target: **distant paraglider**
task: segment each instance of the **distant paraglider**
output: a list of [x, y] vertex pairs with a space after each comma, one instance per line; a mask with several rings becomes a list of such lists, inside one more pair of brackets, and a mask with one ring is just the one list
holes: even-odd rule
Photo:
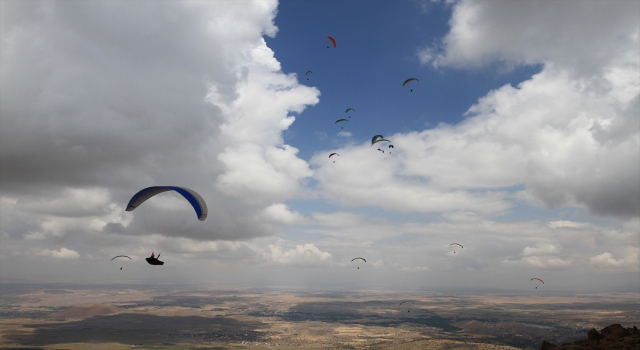
[[[364, 261], [366, 264], [366, 260], [364, 258], [360, 257], [357, 257], [351, 260], [352, 263], [354, 260], [359, 260], [357, 259]], [[358, 268], [359, 270], [359, 267]]]
[[[415, 302], [411, 301], [404, 301], [400, 303], [399, 306], [401, 306], [405, 303], [411, 303], [415, 305]], [[410, 312], [410, 310], [407, 310], [407, 312]]]
[[[420, 81], [416, 78], [410, 78], [406, 80], [405, 80], [402, 86], [406, 86], [409, 83], [413, 81]], [[410, 89], [411, 92], [414, 90]]]
[[309, 74], [313, 74], [314, 73], [310, 70], [306, 72], [305, 76], [307, 76], [307, 79], [305, 80], [309, 80], [308, 76]]
[[[333, 46], [333, 48], [336, 48], [337, 44], [335, 39], [331, 36], [328, 36], [328, 38], [331, 42]], [[326, 47], [329, 48], [329, 46]]]
[[[132, 260], [129, 256], [123, 255], [118, 255], [120, 256], [116, 256], [111, 259], [111, 261], [112, 261], [117, 258], [129, 258], [127, 259]], [[120, 267], [120, 271], [121, 270], [124, 268]]]
[[[355, 111], [355, 109], [351, 108], [346, 108], [348, 109], [344, 112], [347, 113], [350, 111], [356, 112]], [[350, 118], [350, 116], [347, 117]]]
[[[450, 246], [456, 245], [460, 247], [461, 248], [462, 248], [464, 247], [460, 244], [458, 243], [451, 243]], [[456, 253], [454, 250], [454, 254]]]
[[[544, 281], [542, 279], [538, 278], [531, 278], [531, 281], [536, 280], [540, 281], [543, 285], [544, 283]], [[534, 288], [537, 289], [537, 286]]]
[[371, 141], [371, 145], [375, 144], [376, 143], [378, 139], [384, 138], [384, 136], [382, 135], [377, 135], [373, 136], [373, 137]]
[[[329, 156], [329, 158], [330, 158], [335, 155], [340, 156], [339, 154], [334, 152], [333, 154], [332, 152]], [[335, 163], [335, 161], [332, 162]]]
[[[337, 122], [333, 123], [336, 124], [340, 122], [349, 122], [348, 119], [342, 118], [335, 121]], [[342, 129], [344, 128], [342, 127], [341, 127]]]

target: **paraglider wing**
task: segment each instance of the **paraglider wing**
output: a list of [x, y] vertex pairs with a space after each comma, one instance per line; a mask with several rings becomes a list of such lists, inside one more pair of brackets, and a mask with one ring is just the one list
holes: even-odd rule
[[358, 259], [363, 260], [366, 264], [366, 260], [364, 258], [360, 257], [357, 257], [351, 260], [352, 263], [353, 261]]
[[402, 86], [404, 86], [408, 84], [409, 82], [416, 81], [420, 81], [416, 78], [410, 78], [405, 81], [404, 82]]
[[195, 211], [199, 220], [203, 222], [206, 218], [208, 212], [206, 204], [202, 197], [194, 191], [184, 187], [168, 186], [153, 186], [144, 189], [135, 194], [128, 203], [126, 211], [132, 211], [148, 199], [160, 193], [173, 190], [180, 194], [191, 204]]
[[118, 255], [120, 256], [116, 256], [111, 259], [111, 261], [112, 261], [117, 258], [121, 257], [125, 257], [131, 260], [132, 260], [129, 256], [123, 255]]
[[349, 108], [344, 112], [347, 113], [350, 111], [350, 110], [355, 112], [355, 109], [351, 108]]
[[531, 281], [535, 280], [534, 279], [539, 281], [543, 283], [541, 284], [544, 284], [544, 281], [539, 278], [531, 278]]
[[330, 39], [332, 43], [334, 48], [336, 48], [337, 44], [335, 40], [332, 36], [328, 36], [328, 39]]
[[341, 156], [337, 153], [332, 153], [329, 155], [329, 159], [330, 158], [334, 155], [336, 155]]
[[150, 265], [162, 265], [165, 263], [162, 261], [160, 261], [156, 258], [147, 257], [146, 260]]
[[389, 148], [394, 148], [394, 145], [389, 145], [388, 149]]
[[313, 74], [313, 72], [309, 70], [310, 71], [307, 71], [305, 75]]
[[333, 124], [337, 124], [337, 123], [345, 121], [348, 122], [348, 120], [343, 118], [339, 119]]
[[373, 145], [378, 139], [383, 138], [385, 137], [382, 135], [376, 135], [374, 136], [373, 137], [371, 141], [371, 145]]
[[461, 244], [457, 243], [451, 243], [450, 246], [453, 245], [457, 245], [461, 247], [462, 249], [463, 247]]
[[379, 138], [375, 140], [372, 144], [372, 145], [378, 142], [391, 142], [390, 140], [382, 138]]
[[409, 303], [416, 304], [412, 301], [404, 301], [400, 303], [399, 306], [400, 306], [405, 303]]

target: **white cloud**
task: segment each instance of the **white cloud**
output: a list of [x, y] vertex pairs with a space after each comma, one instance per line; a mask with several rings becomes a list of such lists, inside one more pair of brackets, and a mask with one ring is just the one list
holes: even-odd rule
[[[168, 235], [182, 235], [203, 240], [239, 240], [276, 234], [283, 220], [290, 222], [296, 216], [265, 215], [265, 207], [281, 204], [303, 190], [299, 182], [313, 173], [306, 162], [297, 157], [297, 149], [284, 143], [281, 135], [295, 119], [290, 112], [301, 113], [305, 107], [318, 102], [319, 90], [298, 84], [295, 74], [283, 74], [272, 50], [267, 47], [262, 35], [274, 36], [278, 30], [273, 23], [278, 1], [242, 2], [137, 2], [123, 11], [124, 2], [101, 2], [73, 3], [40, 1], [7, 3], [2, 5], [1, 98], [0, 160], [3, 164], [1, 197], [15, 199], [10, 220], [3, 212], [3, 230], [12, 235], [61, 239], [82, 226], [93, 231], [105, 227], [105, 233], [150, 234], [136, 211], [126, 216], [121, 214], [129, 198], [141, 188], [157, 184], [185, 186], [201, 194], [210, 208], [208, 219], [194, 230], [158, 230], [154, 232]], [[163, 215], [173, 210], [163, 204], [186, 204], [181, 200], [171, 202], [153, 198]], [[88, 218], [81, 226], [64, 220], [69, 217]]]
[[313, 244], [296, 245], [293, 249], [286, 250], [281, 246], [286, 243], [280, 241], [275, 244], [268, 245], [270, 252], [265, 253], [270, 260], [278, 263], [302, 266], [314, 266], [323, 263], [328, 262], [332, 259], [332, 255], [330, 253], [321, 251]]
[[37, 255], [42, 256], [59, 259], [75, 259], [79, 258], [79, 254], [75, 251], [63, 247], [58, 250], [59, 251], [54, 250], [44, 249], [37, 253]]
[[546, 243], [537, 243], [537, 247], [530, 247], [528, 246], [524, 248], [521, 254], [524, 256], [545, 255], [551, 255], [558, 254], [562, 251], [560, 246], [556, 246], [552, 244]]
[[639, 258], [640, 254], [640, 249], [637, 247], [627, 247], [617, 260], [612, 253], [607, 252], [591, 257], [589, 260], [592, 265], [599, 268], [612, 269], [623, 269], [631, 271], [636, 271], [640, 270], [640, 262]]
[[638, 34], [640, 27], [637, 14], [640, 10], [640, 5], [633, 1], [590, 1], [577, 3], [569, 1], [558, 2], [541, 0], [524, 2], [463, 0], [455, 4], [450, 24], [451, 29], [442, 42], [443, 53], [438, 52], [431, 46], [421, 52], [420, 57], [423, 63], [431, 62], [437, 66], [475, 66], [489, 63], [495, 60], [503, 61], [511, 65], [554, 62], [566, 68], [571, 67], [580, 73], [589, 75], [598, 70], [621, 58], [619, 53], [638, 52]]

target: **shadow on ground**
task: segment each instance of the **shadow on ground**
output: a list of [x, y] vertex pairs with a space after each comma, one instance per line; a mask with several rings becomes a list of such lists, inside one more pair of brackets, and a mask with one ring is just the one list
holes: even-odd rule
[[6, 338], [24, 345], [48, 345], [64, 343], [105, 342], [117, 342], [125, 344], [140, 344], [193, 341], [197, 342], [206, 341], [260, 341], [267, 333], [255, 329], [266, 329], [268, 326], [260, 322], [241, 322], [232, 318], [220, 317], [210, 318], [195, 316], [163, 316], [127, 313], [114, 315], [93, 317], [82, 321], [44, 324], [25, 325], [25, 327], [33, 328], [34, 332], [30, 334], [7, 335]]

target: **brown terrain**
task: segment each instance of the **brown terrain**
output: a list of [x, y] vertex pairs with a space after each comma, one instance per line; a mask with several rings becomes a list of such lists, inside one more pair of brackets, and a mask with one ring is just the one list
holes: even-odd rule
[[587, 339], [576, 340], [573, 344], [567, 343], [561, 346], [545, 341], [544, 341], [539, 350], [559, 349], [585, 350], [616, 349], [631, 350], [640, 349], [640, 332], [636, 326], [624, 328], [619, 324], [614, 324], [601, 329], [600, 334], [596, 329], [592, 328], [587, 334]]
[[[33, 285], [0, 285], [0, 349], [165, 349], [169, 350], [206, 349], [463, 349], [538, 349], [545, 340], [548, 344], [585, 345], [577, 342], [592, 328], [600, 329], [615, 322], [631, 328], [640, 322], [638, 294], [548, 295], [481, 295], [426, 292], [338, 291], [323, 292], [222, 289], [187, 290], [165, 286], [152, 289], [145, 287], [92, 287], [70, 286], [64, 289], [48, 289]], [[597, 340], [603, 347], [609, 334], [604, 329]], [[412, 304], [399, 305], [398, 300], [413, 300]]]

